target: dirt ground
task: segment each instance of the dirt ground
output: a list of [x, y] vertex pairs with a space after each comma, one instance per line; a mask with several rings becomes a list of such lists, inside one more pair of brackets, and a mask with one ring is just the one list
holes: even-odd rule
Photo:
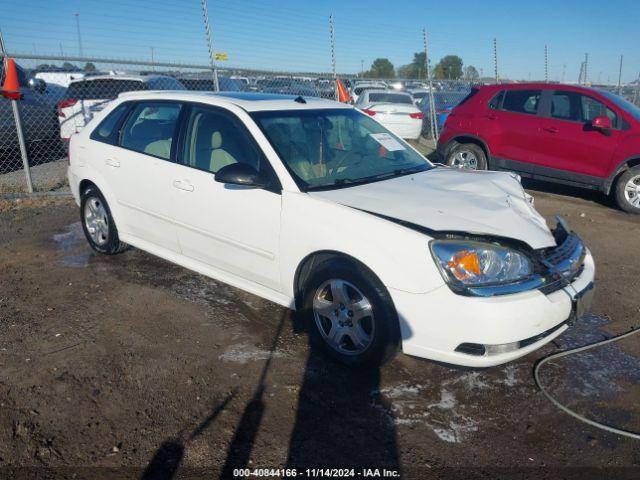
[[[599, 195], [575, 191], [562, 196], [544, 186], [529, 184], [539, 210], [550, 220], [555, 213], [563, 215], [592, 249], [597, 265], [597, 287], [594, 310], [554, 342], [517, 362], [485, 370], [459, 369], [401, 355], [377, 372], [352, 372], [308, 350], [306, 334], [299, 329], [292, 314], [277, 305], [193, 273], [133, 248], [112, 258], [92, 253], [82, 236], [77, 208], [71, 199], [46, 199], [0, 202], [0, 477], [133, 478], [233, 478], [233, 468], [297, 467], [301, 479], [308, 468], [387, 468], [407, 478], [638, 478], [640, 474], [640, 442], [600, 431], [578, 422], [552, 406], [536, 388], [531, 374], [534, 361], [552, 352], [598, 340], [640, 325], [640, 261], [637, 256], [640, 219], [615, 210]], [[619, 427], [640, 432], [640, 336], [548, 365], [542, 374], [551, 391], [572, 408]]]

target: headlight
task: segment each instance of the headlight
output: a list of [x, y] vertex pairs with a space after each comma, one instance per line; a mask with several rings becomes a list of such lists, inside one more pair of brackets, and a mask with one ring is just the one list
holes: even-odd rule
[[437, 240], [430, 243], [433, 255], [445, 280], [453, 287], [486, 287], [514, 283], [526, 280], [533, 275], [533, 266], [530, 260], [520, 252], [503, 246], [480, 242], [459, 240]]

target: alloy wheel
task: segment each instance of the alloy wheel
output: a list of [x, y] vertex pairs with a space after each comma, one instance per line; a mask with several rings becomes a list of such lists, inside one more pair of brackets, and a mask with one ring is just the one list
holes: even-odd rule
[[625, 198], [632, 206], [636, 208], [640, 208], [640, 175], [637, 175], [629, 179], [624, 188], [624, 194]]
[[478, 160], [476, 156], [472, 151], [468, 150], [458, 150], [453, 157], [451, 165], [452, 167], [470, 169], [474, 170], [478, 169]]
[[99, 198], [91, 196], [85, 201], [84, 210], [84, 219], [86, 228], [91, 238], [97, 246], [102, 246], [108, 242], [109, 234], [109, 222], [107, 213], [103, 203]]
[[332, 279], [321, 284], [314, 294], [313, 303], [313, 311], [316, 325], [322, 337], [329, 346], [340, 353], [350, 355], [362, 354], [372, 343], [375, 329], [372, 306], [369, 300], [359, 289], [349, 282], [339, 279]]

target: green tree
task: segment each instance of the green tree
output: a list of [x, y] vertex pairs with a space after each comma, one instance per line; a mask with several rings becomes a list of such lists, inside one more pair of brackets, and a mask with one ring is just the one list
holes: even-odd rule
[[91, 62], [87, 62], [86, 64], [85, 62], [84, 69], [82, 69], [86, 72], [95, 72], [96, 70], [96, 69], [95, 65]]
[[472, 65], [470, 65], [464, 68], [464, 78], [468, 80], [478, 80], [480, 76], [478, 70]]
[[462, 69], [463, 63], [462, 59], [456, 55], [447, 55], [439, 61], [434, 70], [434, 77], [437, 79], [459, 79], [462, 77], [463, 73]]
[[369, 71], [365, 73], [365, 76], [373, 78], [391, 78], [395, 77], [395, 72], [393, 64], [386, 58], [377, 58], [373, 62]]
[[69, 62], [64, 62], [62, 66], [62, 69], [65, 71], [79, 71], [79, 68], [75, 65]]
[[413, 60], [410, 64], [404, 65], [398, 68], [398, 76], [402, 78], [413, 79], [426, 79], [425, 64], [425, 58], [426, 56], [424, 52], [415, 52]]

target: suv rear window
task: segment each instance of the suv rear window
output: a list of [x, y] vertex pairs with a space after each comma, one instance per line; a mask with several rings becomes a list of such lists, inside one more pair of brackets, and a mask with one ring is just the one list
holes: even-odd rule
[[92, 99], [101, 100], [115, 99], [121, 93], [132, 91], [147, 90], [144, 82], [132, 80], [102, 79], [90, 80], [75, 82], [70, 84], [65, 94], [65, 98], [69, 99], [86, 100]]
[[505, 90], [504, 99], [502, 103], [502, 109], [513, 112], [536, 115], [541, 94], [541, 90]]

